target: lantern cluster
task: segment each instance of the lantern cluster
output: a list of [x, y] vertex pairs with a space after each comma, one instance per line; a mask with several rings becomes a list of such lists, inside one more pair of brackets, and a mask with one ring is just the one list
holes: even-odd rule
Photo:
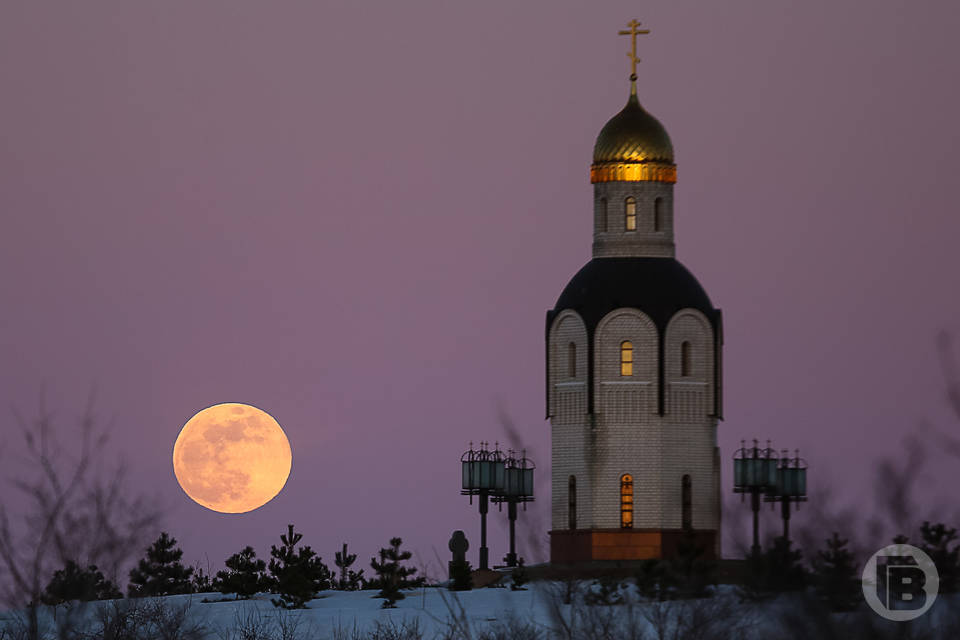
[[471, 496], [486, 493], [496, 502], [510, 501], [527, 502], [533, 500], [534, 473], [535, 465], [523, 455], [516, 457], [513, 451], [501, 452], [496, 444], [493, 450], [489, 449], [489, 443], [481, 442], [478, 449], [471, 448], [461, 456], [462, 476], [461, 494]]
[[789, 525], [791, 506], [807, 500], [807, 463], [799, 457], [799, 451], [791, 458], [785, 449], [780, 456], [769, 445], [762, 449], [754, 439], [752, 447], [746, 447], [742, 440], [740, 449], [734, 454], [734, 491], [744, 497], [748, 493], [751, 498], [751, 508], [753, 512], [753, 538], [752, 553], [760, 554], [759, 531], [759, 519], [758, 515], [762, 501], [781, 503], [781, 515], [783, 522], [783, 538], [789, 541]]
[[787, 500], [796, 502], [805, 501], [807, 497], [806, 484], [807, 463], [799, 457], [799, 450], [793, 458], [789, 457], [788, 453], [785, 449], [779, 459], [776, 483], [766, 491], [766, 497], [767, 501]]
[[473, 443], [470, 443], [470, 449], [461, 456], [462, 472], [462, 495], [478, 495], [483, 492], [489, 495], [495, 495], [501, 491], [505, 484], [505, 457], [496, 445], [494, 450], [489, 450], [487, 442], [479, 442], [479, 449], [473, 450]]
[[509, 450], [504, 461], [504, 482], [499, 493], [493, 497], [495, 502], [513, 501], [518, 502], [528, 502], [533, 500], [533, 476], [535, 467], [532, 461], [521, 454], [519, 458], [514, 456], [515, 452]]
[[742, 446], [734, 455], [734, 491], [738, 493], [751, 493], [756, 492], [765, 493], [776, 490], [779, 474], [778, 457], [776, 451], [769, 447], [761, 449], [754, 440], [754, 446], [749, 448]]

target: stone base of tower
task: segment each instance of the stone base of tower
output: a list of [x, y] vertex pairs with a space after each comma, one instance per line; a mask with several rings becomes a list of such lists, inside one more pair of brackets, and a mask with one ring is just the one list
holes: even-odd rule
[[681, 529], [671, 530], [639, 529], [592, 529], [588, 530], [556, 530], [550, 532], [550, 562], [556, 564], [574, 564], [615, 561], [634, 561], [674, 557], [677, 553], [678, 544], [686, 538], [694, 542], [703, 549], [705, 559], [716, 559], [717, 532], [712, 530], [685, 531]]

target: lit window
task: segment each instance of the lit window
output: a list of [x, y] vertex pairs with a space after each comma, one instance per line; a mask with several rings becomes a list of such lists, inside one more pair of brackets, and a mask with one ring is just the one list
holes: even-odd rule
[[682, 494], [681, 498], [682, 518], [682, 528], [687, 530], [692, 528], [692, 494], [691, 479], [690, 475], [684, 475], [682, 479]]
[[687, 377], [691, 375], [691, 344], [687, 341], [681, 343], [681, 377]]
[[627, 231], [635, 231], [637, 227], [636, 214], [636, 201], [632, 196], [626, 198], [625, 205], [625, 227]]
[[662, 230], [662, 198], [657, 197], [654, 202], [654, 231], [658, 231], [658, 232]]
[[599, 213], [600, 218], [599, 225], [599, 230], [602, 232], [608, 232], [608, 217], [607, 198], [600, 198]]
[[620, 480], [620, 512], [621, 528], [632, 528], [633, 524], [633, 482], [631, 474], [624, 474]]
[[571, 531], [576, 529], [576, 476], [570, 475], [568, 481], [568, 527]]
[[568, 346], [568, 377], [576, 377], [576, 345], [574, 342], [570, 342]]
[[621, 343], [620, 354], [620, 372], [621, 376], [633, 376], [633, 349], [631, 341], [625, 341]]

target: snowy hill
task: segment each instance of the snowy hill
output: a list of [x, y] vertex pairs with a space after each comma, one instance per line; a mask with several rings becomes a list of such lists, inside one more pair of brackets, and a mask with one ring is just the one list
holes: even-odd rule
[[[249, 600], [224, 600], [220, 593], [186, 595], [43, 607], [39, 620], [43, 638], [55, 638], [58, 630], [67, 627], [79, 632], [69, 636], [82, 639], [141, 640], [346, 640], [508, 640], [599, 639], [607, 640], [765, 638], [887, 638], [903, 630], [866, 610], [848, 614], [828, 614], [800, 596], [757, 603], [742, 603], [733, 590], [725, 587], [710, 599], [639, 603], [629, 589], [602, 596], [596, 585], [573, 585], [573, 604], [563, 604], [569, 583], [536, 582], [527, 590], [491, 588], [455, 593], [434, 587], [408, 591], [395, 609], [382, 609], [374, 591], [324, 591], [303, 610], [283, 610], [272, 606], [270, 594], [260, 594]], [[913, 624], [913, 633], [924, 632], [926, 638], [960, 638], [960, 603], [954, 596], [941, 596], [932, 610]], [[23, 612], [0, 613], [0, 640], [26, 639]]]

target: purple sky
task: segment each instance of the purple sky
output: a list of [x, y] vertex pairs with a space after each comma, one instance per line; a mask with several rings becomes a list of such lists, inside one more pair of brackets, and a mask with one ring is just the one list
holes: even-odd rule
[[[811, 484], [842, 480], [855, 495], [869, 496], [871, 459], [894, 452], [902, 436], [922, 423], [951, 427], [934, 342], [938, 329], [960, 332], [957, 210], [960, 8], [955, 2], [812, 2], [504, 3], [194, 2], [12, 2], [0, 3], [0, 405], [31, 415], [42, 389], [66, 425], [95, 387], [100, 414], [114, 420], [114, 441], [133, 467], [134, 488], [156, 493], [167, 507], [166, 528], [181, 541], [190, 562], [207, 557], [214, 566], [248, 543], [263, 555], [292, 521], [328, 562], [344, 540], [365, 559], [397, 534], [426, 562], [444, 557], [451, 530], [465, 529], [476, 557], [478, 516], [458, 493], [458, 458], [470, 440], [502, 438], [498, 407], [519, 425], [545, 482], [549, 477], [549, 424], [543, 420], [543, 313], [590, 254], [592, 193], [587, 174], [595, 135], [627, 99], [628, 40], [614, 34], [634, 16], [654, 31], [640, 41], [640, 100], [671, 133], [680, 172], [675, 194], [677, 257], [693, 271], [725, 316], [725, 420], [718, 431], [725, 460], [743, 437], [772, 437], [776, 446], [800, 447], [812, 464]], [[217, 515], [189, 501], [175, 482], [171, 450], [182, 423], [203, 407], [229, 401], [252, 403], [276, 416], [290, 438], [295, 462], [287, 488], [265, 508], [242, 516]], [[545, 525], [550, 483], [539, 482], [540, 500], [520, 521]], [[506, 553], [504, 517], [491, 521], [491, 559]], [[12, 419], [2, 420], [3, 440], [15, 433]], [[936, 468], [947, 474], [957, 464], [943, 459]]]

